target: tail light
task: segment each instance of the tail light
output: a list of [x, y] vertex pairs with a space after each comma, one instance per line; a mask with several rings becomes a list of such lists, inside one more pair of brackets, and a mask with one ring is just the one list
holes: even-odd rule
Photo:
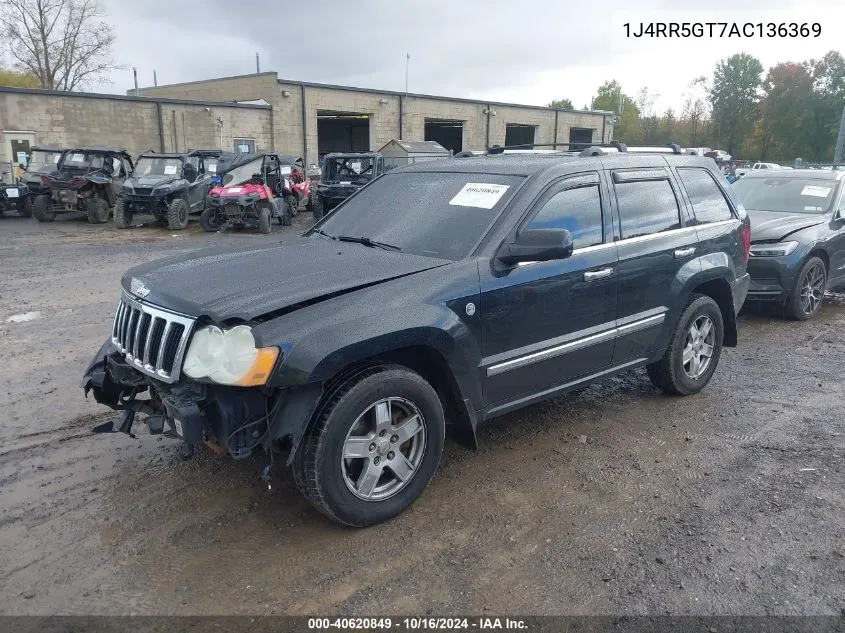
[[53, 179], [51, 176], [46, 175], [42, 175], [41, 178], [43, 184], [48, 186], [52, 183]]
[[743, 250], [744, 262], [747, 264], [749, 260], [751, 240], [751, 232], [750, 227], [747, 223], [741, 227], [740, 237], [742, 245]]
[[71, 182], [71, 187], [76, 188], [81, 186], [85, 184], [86, 180], [82, 177], [75, 177]]

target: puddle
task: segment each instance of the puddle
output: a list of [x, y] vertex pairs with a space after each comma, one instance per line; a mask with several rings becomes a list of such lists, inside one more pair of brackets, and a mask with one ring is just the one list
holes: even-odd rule
[[35, 311], [33, 312], [29, 312], [18, 314], [13, 315], [7, 318], [5, 322], [15, 323], [19, 323], [31, 321], [36, 320], [41, 318], [42, 316], [41, 312]]

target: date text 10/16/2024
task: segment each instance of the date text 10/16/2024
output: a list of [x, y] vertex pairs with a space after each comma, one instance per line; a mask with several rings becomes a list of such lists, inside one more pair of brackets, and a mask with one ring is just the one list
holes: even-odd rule
[[623, 24], [625, 37], [632, 38], [796, 38], [816, 38], [821, 36], [822, 28], [821, 23], [798, 23], [748, 22], [744, 23], [728, 22], [646, 22], [632, 23], [628, 22]]

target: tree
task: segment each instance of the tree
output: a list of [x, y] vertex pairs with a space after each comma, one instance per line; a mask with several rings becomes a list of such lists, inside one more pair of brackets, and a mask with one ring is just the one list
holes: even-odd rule
[[115, 39], [112, 27], [103, 20], [104, 12], [99, 0], [3, 0], [0, 4], [0, 31], [17, 70], [32, 73], [44, 89], [73, 90], [102, 78], [105, 73], [116, 67], [111, 64], [111, 50]]
[[832, 158], [843, 106], [845, 102], [845, 60], [839, 51], [830, 51], [821, 60], [810, 60], [806, 65], [811, 75], [813, 83], [814, 102], [811, 114], [810, 134], [809, 141], [813, 159], [826, 162]]
[[570, 99], [566, 98], [562, 98], [560, 99], [556, 99], [550, 102], [548, 105], [549, 108], [558, 109], [564, 109], [573, 110], [574, 108], [572, 103]]
[[760, 105], [759, 148], [761, 159], [793, 160], [797, 157], [807, 158], [812, 155], [809, 139], [813, 132], [813, 109], [814, 103], [813, 80], [805, 64], [788, 62], [779, 64], [769, 70], [762, 84], [764, 95]]
[[0, 68], [0, 86], [11, 87], [34, 88], [40, 87], [40, 83], [37, 77], [31, 73], [21, 73], [11, 70]]
[[739, 53], [718, 62], [715, 69], [709, 94], [712, 111], [712, 123], [717, 133], [716, 141], [725, 144], [728, 154], [734, 154], [746, 137], [757, 110], [757, 92], [760, 85], [760, 77], [763, 70], [762, 64], [754, 57], [745, 53]]
[[614, 128], [614, 139], [628, 143], [635, 142], [639, 132], [639, 109], [631, 98], [622, 92], [622, 88], [618, 81], [612, 80], [601, 85], [593, 102], [593, 109], [617, 112], [617, 121]]

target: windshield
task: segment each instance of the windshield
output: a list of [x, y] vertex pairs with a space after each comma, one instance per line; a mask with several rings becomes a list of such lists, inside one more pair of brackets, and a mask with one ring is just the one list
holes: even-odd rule
[[763, 178], [746, 177], [735, 182], [733, 187], [746, 210], [753, 210], [796, 213], [824, 213], [831, 205], [836, 183], [830, 180], [807, 178], [779, 177], [773, 176]]
[[180, 174], [182, 167], [182, 161], [177, 158], [143, 157], [138, 159], [135, 169], [135, 177], [162, 177], [175, 176]]
[[69, 151], [65, 156], [62, 164], [62, 168], [83, 169], [87, 170], [92, 169], [98, 169], [102, 168], [107, 157], [105, 155], [97, 153], [90, 153], [79, 151]]
[[252, 179], [254, 175], [262, 173], [263, 157], [261, 157], [228, 171], [223, 178], [223, 185], [226, 186], [244, 183]]
[[39, 172], [56, 164], [61, 156], [61, 151], [33, 151], [31, 155], [30, 160], [26, 170], [28, 172]]
[[368, 182], [373, 179], [374, 167], [374, 159], [369, 157], [335, 157], [326, 159], [324, 169], [322, 176], [324, 181], [339, 182], [346, 182], [360, 184]]
[[362, 237], [398, 247], [403, 252], [432, 257], [456, 260], [466, 257], [510, 199], [522, 180], [522, 177], [481, 174], [455, 173], [390, 173], [365, 187], [339, 207], [318, 226], [319, 230], [331, 236]]

